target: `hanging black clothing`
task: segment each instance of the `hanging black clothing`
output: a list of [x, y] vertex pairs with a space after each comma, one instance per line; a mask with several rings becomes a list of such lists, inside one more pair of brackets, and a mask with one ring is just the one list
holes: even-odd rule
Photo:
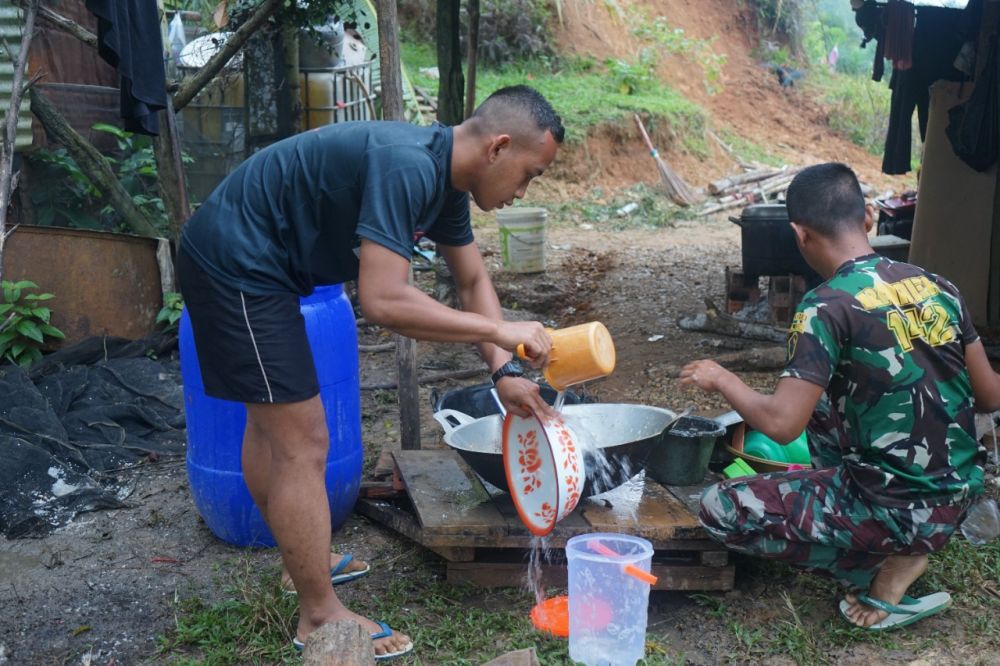
[[892, 91], [889, 121], [882, 170], [886, 174], [903, 174], [910, 171], [913, 109], [917, 109], [920, 134], [922, 140], [926, 132], [929, 103], [929, 86], [938, 80], [960, 81], [966, 77], [952, 65], [963, 42], [964, 27], [962, 10], [922, 6], [917, 8], [917, 15], [912, 44], [912, 67], [904, 70], [894, 69], [890, 83]]
[[873, 0], [866, 0], [862, 6], [855, 11], [855, 21], [857, 25], [863, 32], [863, 39], [859, 47], [865, 48], [870, 41], [874, 40], [876, 44], [873, 63], [872, 80], [878, 82], [882, 80], [884, 73], [884, 63], [885, 57], [884, 53], [885, 35], [884, 6]]
[[167, 107], [167, 99], [162, 38], [157, 3], [146, 0], [86, 0], [87, 9], [98, 18], [98, 51], [103, 59], [118, 70], [120, 77], [120, 113], [127, 131], [153, 135], [159, 134], [157, 112]]

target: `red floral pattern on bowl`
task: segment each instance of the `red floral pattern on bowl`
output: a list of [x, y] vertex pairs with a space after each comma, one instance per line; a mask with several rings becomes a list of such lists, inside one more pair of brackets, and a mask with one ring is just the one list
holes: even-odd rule
[[535, 416], [521, 417], [508, 413], [503, 424], [502, 448], [506, 477], [515, 506], [522, 521], [534, 535], [543, 536], [549, 534], [558, 522], [570, 514], [579, 502], [585, 477], [575, 433], [561, 416], [542, 419]]

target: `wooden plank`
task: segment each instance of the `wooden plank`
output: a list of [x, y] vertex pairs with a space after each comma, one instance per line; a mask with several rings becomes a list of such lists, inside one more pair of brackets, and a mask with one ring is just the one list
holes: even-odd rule
[[428, 549], [437, 554], [446, 560], [454, 562], [470, 562], [475, 559], [476, 549], [471, 547], [443, 547], [435, 546]]
[[700, 497], [705, 488], [713, 484], [723, 480], [722, 476], [713, 472], [708, 472], [702, 483], [688, 486], [665, 486], [666, 489], [684, 505], [696, 520], [700, 510]]
[[699, 552], [699, 560], [701, 565], [709, 567], [719, 567], [728, 565], [729, 561], [729, 553], [727, 550], [713, 551], [707, 551]]
[[359, 491], [359, 496], [363, 498], [391, 498], [398, 497], [404, 494], [402, 490], [395, 488], [392, 481], [362, 481]]
[[422, 530], [412, 511], [403, 510], [392, 501], [384, 499], [375, 499], [359, 498], [354, 507], [355, 512], [371, 519], [418, 543], [424, 544], [422, 536]]
[[583, 516], [594, 531], [629, 533], [646, 538], [656, 545], [677, 538], [694, 539], [704, 537], [704, 533], [696, 517], [671, 492], [647, 476], [642, 494], [637, 504], [628, 501], [617, 503], [612, 499], [605, 503], [598, 500], [586, 501], [582, 510]]
[[427, 450], [423, 451], [396, 451], [394, 456], [425, 537], [448, 534], [455, 534], [500, 537], [506, 535], [506, 523], [478, 478], [458, 456], [453, 450]]
[[[736, 568], [731, 565], [723, 567], [707, 567], [695, 565], [653, 563], [651, 572], [659, 578], [652, 590], [691, 591], [721, 591], [733, 589]], [[449, 562], [446, 567], [446, 580], [455, 583], [468, 583], [483, 587], [515, 587], [525, 585], [528, 564], [509, 562], [495, 563], [473, 562]], [[565, 565], [553, 564], [542, 564], [542, 583], [546, 586], [567, 587], [567, 570]]]

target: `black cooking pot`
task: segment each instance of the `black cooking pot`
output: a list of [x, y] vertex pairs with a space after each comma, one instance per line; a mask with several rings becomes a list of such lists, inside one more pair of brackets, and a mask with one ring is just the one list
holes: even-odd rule
[[748, 276], [800, 275], [805, 277], [808, 287], [812, 288], [821, 283], [822, 279], [807, 263], [798, 248], [793, 230], [790, 225], [786, 206], [782, 204], [756, 204], [745, 207], [740, 217], [729, 217], [730, 221], [741, 227], [741, 248], [743, 273]]
[[[490, 392], [493, 388], [493, 383], [485, 383], [471, 386], [458, 388], [439, 394], [436, 389], [431, 391], [430, 400], [432, 409], [435, 413], [447, 408], [475, 418], [479, 418], [500, 413], [500, 408]], [[558, 394], [556, 390], [543, 382], [540, 386], [540, 395], [549, 405], [553, 405]], [[564, 399], [564, 404], [571, 405], [592, 401], [567, 390]]]

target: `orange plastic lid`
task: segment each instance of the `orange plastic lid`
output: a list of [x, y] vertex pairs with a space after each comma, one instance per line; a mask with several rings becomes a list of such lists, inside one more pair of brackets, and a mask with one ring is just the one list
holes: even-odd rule
[[547, 599], [535, 605], [531, 610], [530, 617], [535, 628], [559, 637], [567, 638], [569, 634], [569, 622], [568, 595], [563, 595]]

